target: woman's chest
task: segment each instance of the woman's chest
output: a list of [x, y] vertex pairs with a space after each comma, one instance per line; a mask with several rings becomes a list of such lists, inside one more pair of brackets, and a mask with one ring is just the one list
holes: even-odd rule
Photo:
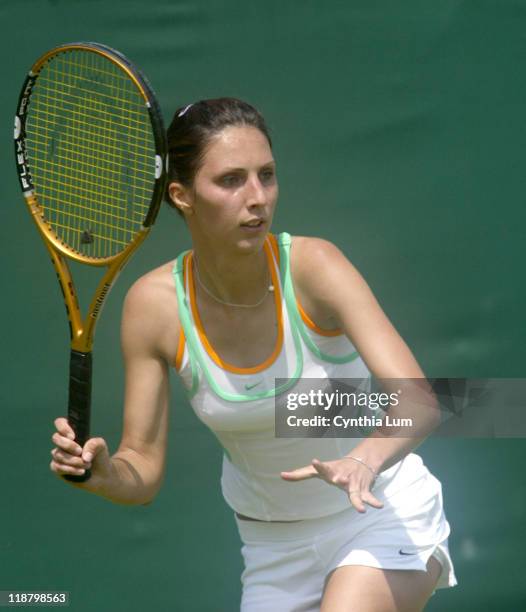
[[281, 330], [281, 317], [274, 304], [273, 300], [269, 300], [257, 309], [242, 308], [201, 310], [201, 336], [210, 351], [216, 354], [222, 361], [239, 368], [248, 368], [257, 366], [265, 362], [276, 350]]

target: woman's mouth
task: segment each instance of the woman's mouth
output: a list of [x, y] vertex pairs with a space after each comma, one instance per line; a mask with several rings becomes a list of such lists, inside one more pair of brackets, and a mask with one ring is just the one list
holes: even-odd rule
[[242, 224], [241, 223], [241, 227], [249, 231], [257, 231], [261, 230], [264, 226], [266, 222], [262, 219], [254, 219]]

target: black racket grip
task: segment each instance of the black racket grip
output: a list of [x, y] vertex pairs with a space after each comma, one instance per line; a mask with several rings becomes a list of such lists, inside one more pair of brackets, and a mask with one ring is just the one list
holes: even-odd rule
[[[68, 405], [68, 421], [75, 434], [75, 441], [82, 447], [89, 438], [90, 424], [91, 391], [92, 369], [92, 352], [87, 353], [72, 350], [70, 360], [69, 394]], [[90, 478], [91, 474], [89, 469], [83, 475], [64, 475], [65, 480], [76, 482], [84, 482]]]

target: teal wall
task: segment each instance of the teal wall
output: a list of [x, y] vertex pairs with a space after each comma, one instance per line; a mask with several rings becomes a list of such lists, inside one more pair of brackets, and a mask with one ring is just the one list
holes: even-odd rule
[[[282, 193], [274, 229], [326, 237], [337, 243], [364, 274], [383, 306], [430, 376], [524, 377], [526, 334], [523, 317], [526, 291], [523, 279], [526, 175], [524, 169], [526, 74], [526, 2], [515, 0], [406, 0], [403, 4], [386, 0], [265, 0], [182, 1], [178, 0], [0, 0], [0, 49], [4, 58], [0, 94], [0, 185], [4, 224], [0, 227], [3, 265], [1, 425], [2, 457], [0, 528], [0, 589], [69, 589], [74, 612], [142, 609], [229, 612], [239, 607], [241, 562], [238, 538], [229, 509], [222, 501], [218, 483], [221, 453], [214, 439], [196, 419], [174, 379], [168, 471], [160, 497], [149, 507], [120, 507], [68, 487], [48, 472], [52, 420], [66, 410], [67, 326], [55, 275], [19, 194], [12, 153], [12, 117], [25, 72], [42, 52], [59, 43], [92, 39], [120, 49], [145, 71], [157, 92], [166, 117], [178, 106], [200, 98], [230, 95], [244, 98], [261, 108], [272, 128]], [[450, 542], [460, 586], [434, 596], [427, 610], [517, 611], [526, 599], [526, 587], [518, 572], [523, 564], [525, 486], [523, 475], [525, 440], [442, 440], [428, 440], [420, 452], [443, 484], [447, 513], [453, 529]], [[118, 336], [121, 302], [133, 279], [190, 245], [182, 222], [168, 209], [163, 210], [151, 237], [120, 278], [105, 307], [96, 340], [93, 430], [116, 448], [121, 430], [122, 371]]]

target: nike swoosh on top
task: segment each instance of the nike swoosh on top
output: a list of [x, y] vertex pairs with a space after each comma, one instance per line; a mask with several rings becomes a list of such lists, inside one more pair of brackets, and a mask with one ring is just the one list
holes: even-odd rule
[[244, 385], [245, 389], [246, 390], [248, 391], [254, 388], [263, 382], [260, 380], [255, 383], [251, 384], [246, 384]]
[[398, 551], [400, 555], [415, 555], [418, 553], [416, 552], [405, 552], [401, 549]]

